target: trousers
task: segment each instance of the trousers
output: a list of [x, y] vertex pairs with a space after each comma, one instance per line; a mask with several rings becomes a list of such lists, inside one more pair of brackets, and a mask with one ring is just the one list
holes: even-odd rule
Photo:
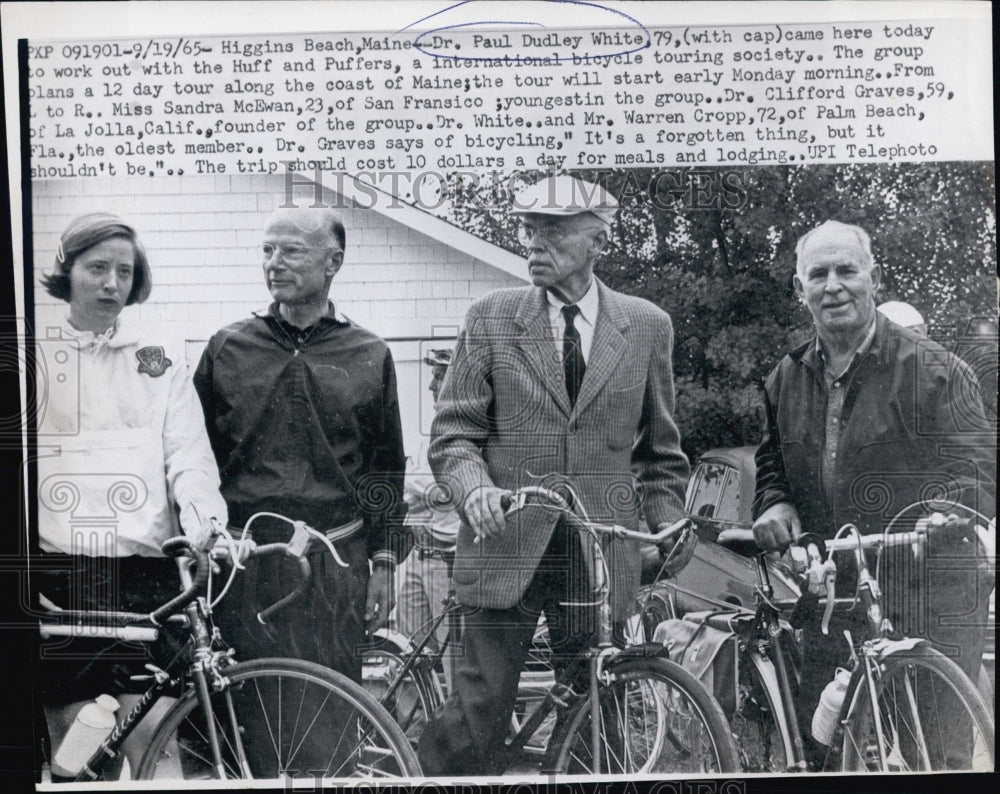
[[[503, 773], [506, 762], [502, 749], [517, 695], [519, 677], [527, 657], [539, 616], [545, 613], [552, 650], [552, 661], [557, 677], [587, 646], [595, 630], [596, 610], [566, 606], [563, 602], [585, 601], [589, 583], [580, 547], [573, 532], [560, 521], [520, 602], [509, 609], [464, 608], [463, 651], [456, 665], [455, 690], [430, 721], [419, 742], [418, 755], [424, 773], [429, 776], [460, 775], [493, 775]], [[580, 667], [581, 674], [569, 683], [580, 692], [587, 687], [587, 667]]]

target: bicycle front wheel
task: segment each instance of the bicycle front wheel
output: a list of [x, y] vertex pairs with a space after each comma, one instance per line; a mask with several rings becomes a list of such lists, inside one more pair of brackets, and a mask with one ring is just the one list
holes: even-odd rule
[[860, 677], [852, 696], [844, 730], [843, 765], [844, 771], [906, 772], [952, 770], [992, 771], [994, 767], [994, 726], [988, 710], [975, 687], [957, 664], [930, 646], [919, 646], [912, 649], [893, 653], [881, 661], [876, 672], [874, 709], [867, 679]]
[[[420, 776], [418, 760], [401, 729], [390, 716], [362, 687], [340, 674], [316, 664], [292, 659], [260, 659], [221, 669], [225, 685], [210, 694], [211, 715], [205, 713], [192, 687], [169, 711], [158, 726], [137, 772], [139, 779], [170, 777], [185, 779], [275, 779], [331, 777], [391, 778]], [[212, 746], [210, 724], [215, 730], [220, 757], [218, 766]]]
[[599, 688], [597, 739], [598, 752], [595, 756], [591, 698], [583, 698], [557, 727], [550, 746], [547, 768], [557, 774], [683, 774], [735, 772], [739, 770], [737, 751], [724, 714], [716, 701], [700, 682], [680, 666], [661, 658], [643, 658], [615, 663], [610, 672], [611, 680]]

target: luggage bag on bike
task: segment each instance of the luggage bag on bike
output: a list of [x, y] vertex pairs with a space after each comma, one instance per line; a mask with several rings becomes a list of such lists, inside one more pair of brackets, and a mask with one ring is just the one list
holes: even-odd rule
[[682, 666], [702, 682], [713, 695], [727, 716], [731, 716], [736, 710], [738, 702], [738, 647], [736, 635], [725, 622], [729, 614], [719, 615], [713, 612], [687, 613], [683, 618], [668, 619], [657, 625], [653, 641], [666, 647], [670, 659]]

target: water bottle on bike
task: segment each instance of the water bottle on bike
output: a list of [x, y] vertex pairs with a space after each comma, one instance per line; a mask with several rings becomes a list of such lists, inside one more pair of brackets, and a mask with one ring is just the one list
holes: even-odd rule
[[811, 722], [811, 732], [813, 739], [825, 746], [830, 746], [833, 742], [837, 726], [837, 722], [847, 691], [851, 676], [850, 671], [844, 668], [838, 668], [833, 680], [829, 682], [822, 692]]
[[85, 763], [109, 735], [116, 725], [115, 713], [119, 707], [118, 701], [110, 695], [102, 694], [93, 701], [88, 703], [79, 711], [54, 756], [52, 770], [53, 774], [68, 777], [74, 777], [82, 770]]

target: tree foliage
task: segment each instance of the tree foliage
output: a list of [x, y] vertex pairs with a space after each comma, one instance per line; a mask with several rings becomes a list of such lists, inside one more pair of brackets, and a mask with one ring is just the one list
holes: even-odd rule
[[[601, 184], [618, 197], [623, 209], [616, 218], [612, 244], [597, 269], [598, 276], [614, 289], [648, 299], [671, 313], [675, 328], [676, 416], [688, 454], [698, 454], [711, 447], [758, 443], [762, 423], [762, 383], [786, 351], [811, 336], [811, 320], [795, 296], [792, 282], [797, 238], [828, 218], [858, 224], [871, 234], [874, 258], [883, 270], [883, 286], [877, 300], [904, 300], [916, 306], [933, 329], [946, 333], [971, 316], [997, 316], [994, 172], [992, 163], [948, 163], [758, 167], [739, 171], [719, 169], [580, 171], [572, 174]], [[446, 208], [448, 219], [477, 235], [519, 253], [509, 198], [518, 181], [531, 182], [543, 174], [493, 174], [475, 181], [455, 175], [449, 183]]]

